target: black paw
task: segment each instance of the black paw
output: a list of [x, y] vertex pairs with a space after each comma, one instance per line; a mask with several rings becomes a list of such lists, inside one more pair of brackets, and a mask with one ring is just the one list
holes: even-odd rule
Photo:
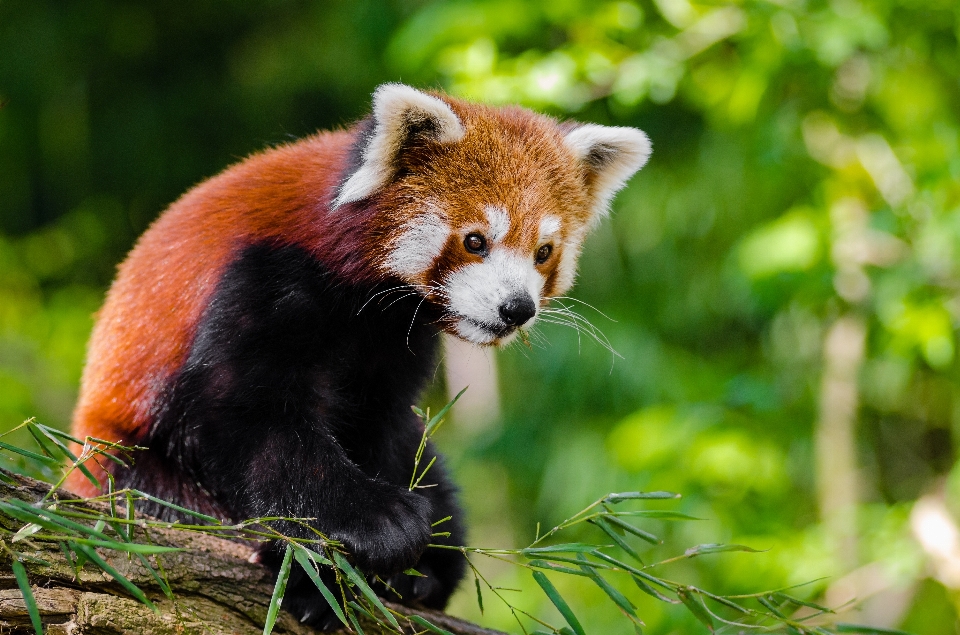
[[356, 564], [366, 573], [389, 576], [400, 572], [415, 565], [430, 541], [432, 528], [430, 522], [432, 507], [429, 501], [421, 495], [391, 486], [389, 495], [376, 500], [359, 500], [355, 502], [357, 514], [350, 525], [331, 532], [330, 537], [343, 543]]

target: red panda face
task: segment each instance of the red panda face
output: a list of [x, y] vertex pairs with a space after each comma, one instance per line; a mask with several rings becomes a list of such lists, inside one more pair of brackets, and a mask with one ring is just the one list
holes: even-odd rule
[[605, 214], [610, 198], [649, 157], [650, 143], [640, 130], [589, 125], [558, 125], [553, 119], [516, 107], [498, 109], [430, 95], [396, 84], [381, 86], [374, 95], [373, 129], [365, 141], [360, 166], [342, 183], [334, 208], [360, 200], [376, 207], [376, 226], [371, 232], [371, 250], [383, 274], [400, 278], [442, 311], [445, 331], [477, 345], [501, 345], [535, 324], [539, 311], [552, 297], [563, 294], [573, 283], [578, 255], [587, 232]]

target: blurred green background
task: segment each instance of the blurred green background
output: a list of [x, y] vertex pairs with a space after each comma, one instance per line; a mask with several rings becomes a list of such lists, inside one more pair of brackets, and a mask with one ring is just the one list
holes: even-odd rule
[[[667, 538], [652, 558], [704, 542], [741, 542], [769, 551], [696, 558], [663, 574], [730, 594], [820, 579], [806, 593], [836, 605], [858, 598], [843, 619], [931, 634], [956, 633], [960, 600], [960, 392], [955, 330], [960, 320], [960, 8], [956, 0], [747, 0], [743, 2], [522, 0], [432, 1], [365, 0], [232, 2], [0, 0], [0, 431], [31, 417], [67, 428], [92, 319], [117, 264], [147, 225], [186, 189], [251, 152], [363, 116], [377, 83], [397, 80], [491, 103], [516, 102], [565, 118], [644, 128], [655, 143], [652, 161], [617, 198], [613, 214], [588, 241], [573, 296], [604, 312], [578, 307], [609, 339], [621, 358], [561, 327], [538, 327], [547, 342], [498, 352], [500, 414], [495, 421], [451, 422], [439, 439], [464, 490], [473, 546], [523, 546], [532, 540], [536, 521], [548, 527], [610, 490], [667, 489], [685, 494], [669, 507], [707, 520], [649, 527]], [[556, 579], [590, 633], [628, 633], [633, 629], [588, 581]], [[625, 587], [652, 633], [690, 633], [702, 628], [683, 609], [662, 604]], [[522, 608], [555, 616], [527, 574], [495, 562], [480, 563]], [[482, 617], [469, 588], [453, 602], [452, 611], [492, 627], [519, 630], [490, 597]], [[442, 378], [427, 399], [436, 405], [446, 399]], [[605, 540], [584, 530], [583, 540]]]

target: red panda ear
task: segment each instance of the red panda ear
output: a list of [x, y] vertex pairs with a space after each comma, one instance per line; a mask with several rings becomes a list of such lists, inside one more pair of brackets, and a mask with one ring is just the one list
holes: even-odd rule
[[361, 164], [342, 185], [332, 205], [334, 209], [343, 204], [360, 200], [373, 194], [387, 184], [396, 172], [400, 150], [415, 136], [426, 137], [441, 144], [458, 141], [466, 134], [462, 123], [449, 106], [439, 98], [424, 93], [403, 84], [389, 83], [378, 87], [373, 95], [373, 126], [362, 150]]
[[587, 186], [594, 204], [595, 219], [607, 214], [609, 204], [616, 192], [620, 190], [631, 176], [646, 164], [652, 151], [651, 142], [645, 133], [639, 129], [626, 127], [610, 127], [591, 124], [583, 124], [575, 127], [565, 134], [564, 142], [568, 149], [572, 151], [584, 170]]

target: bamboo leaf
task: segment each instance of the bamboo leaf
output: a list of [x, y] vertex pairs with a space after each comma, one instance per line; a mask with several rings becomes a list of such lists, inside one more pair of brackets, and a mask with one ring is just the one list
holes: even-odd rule
[[643, 561], [637, 552], [621, 537], [616, 532], [613, 528], [605, 519], [601, 517], [590, 521], [602, 530], [622, 549], [642, 565]]
[[662, 542], [658, 537], [650, 533], [640, 529], [615, 516], [607, 516], [606, 520], [610, 523], [646, 541], [656, 545]]
[[[582, 576], [588, 575], [579, 570], [559, 565], [540, 559], [536, 559], [528, 562], [527, 564], [532, 567], [544, 569], [567, 574]], [[564, 559], [568, 561], [573, 562], [573, 559]]]
[[662, 491], [655, 491], [653, 492], [632, 492], [614, 493], [610, 494], [603, 499], [603, 503], [609, 503], [616, 504], [627, 500], [674, 499], [680, 499], [680, 494]]
[[539, 585], [573, 630], [578, 635], [585, 635], [583, 628], [573, 612], [554, 586], [549, 580], [546, 575], [539, 571], [534, 571], [532, 574], [535, 580]]
[[661, 601], [672, 604], [679, 604], [678, 600], [669, 597], [663, 594], [648, 584], [638, 576], [635, 575], [631, 577], [637, 586], [644, 592]]
[[381, 611], [388, 620], [397, 630], [401, 630], [399, 624], [391, 613], [386, 608], [359, 573], [353, 568], [339, 552], [333, 551], [333, 557], [337, 567], [346, 574], [347, 578], [358, 587], [361, 593], [375, 606]]
[[640, 517], [667, 520], [687, 521], [690, 520], [705, 520], [702, 518], [696, 517], [683, 513], [665, 510], [636, 510], [632, 511], [612, 512], [609, 514], [617, 517]]
[[478, 606], [482, 615], [484, 613], [483, 600], [480, 583], [479, 576], [478, 578], [475, 572], [474, 576], [475, 584]]
[[36, 635], [43, 635], [43, 629], [38, 607], [29, 582], [25, 568], [19, 560], [14, 559], [12, 565], [15, 578], [22, 595], [33, 627], [35, 631]]
[[427, 629], [431, 632], [435, 633], [438, 635], [454, 635], [449, 631], [445, 630], [434, 625], [424, 618], [418, 615], [412, 615], [407, 618], [412, 622]]
[[35, 534], [43, 528], [35, 523], [28, 523], [20, 528], [14, 535], [11, 540], [11, 542], [15, 543], [28, 537]]
[[309, 550], [298, 545], [295, 550], [295, 557], [297, 561], [306, 572], [328, 604], [343, 624], [349, 626], [348, 622], [339, 603], [332, 593], [320, 578], [315, 566], [315, 562], [309, 554]]
[[60, 461], [44, 455], [40, 454], [0, 441], [0, 449], [6, 450], [41, 463], [49, 467], [57, 468], [61, 465]]
[[347, 614], [350, 621], [356, 631], [360, 635], [365, 635], [363, 630], [357, 620], [352, 610], [347, 613]]
[[428, 433], [432, 433], [433, 429], [438, 426], [453, 406], [466, 391], [469, 387], [465, 387], [448, 403], [434, 416], [430, 420], [426, 425], [425, 428]]
[[140, 554], [149, 555], [162, 553], [179, 552], [185, 551], [185, 548], [160, 546], [149, 544], [130, 543], [113, 541], [105, 541], [92, 539], [74, 538], [70, 541], [72, 542], [93, 547], [98, 547], [135, 554]]
[[834, 611], [821, 605], [811, 602], [798, 599], [782, 593], [774, 593], [773, 596], [778, 600], [782, 602], [789, 602], [794, 604], [794, 605], [812, 608], [825, 613], [834, 613]]
[[159, 610], [146, 596], [139, 588], [100, 557], [94, 549], [83, 544], [79, 544], [71, 540], [69, 544], [74, 551], [83, 553], [89, 560], [93, 562], [120, 584], [139, 600], [153, 611], [159, 614]]
[[208, 522], [215, 525], [222, 525], [221, 520], [189, 509], [169, 502], [146, 493], [138, 490], [133, 490], [133, 493], [148, 500], [188, 515]]
[[269, 635], [272, 633], [285, 592], [290, 572], [293, 553], [292, 547], [288, 544], [285, 550], [284, 555], [278, 575], [273, 592], [267, 614], [263, 631], [263, 635]]
[[526, 556], [537, 555], [551, 553], [592, 553], [597, 550], [597, 546], [581, 543], [564, 543], [545, 547], [538, 547], [534, 548], [530, 547], [521, 550], [521, 553]]
[[65, 518], [54, 510], [49, 508], [42, 509], [35, 507], [24, 501], [17, 499], [11, 498], [6, 501], [0, 501], [0, 510], [5, 511], [16, 518], [29, 522], [33, 522], [53, 531], [62, 531], [64, 528], [89, 535], [101, 540], [110, 542], [111, 538], [100, 531]]
[[756, 598], [758, 602], [768, 610], [772, 614], [778, 618], [785, 619], [785, 616], [779, 609], [775, 604], [766, 598], [761, 596]]
[[714, 632], [714, 628], [711, 616], [703, 604], [698, 594], [687, 587], [682, 587], [677, 590], [677, 594], [680, 600], [695, 617], [709, 629], [711, 633]]
[[597, 573], [594, 569], [581, 565], [581, 569], [600, 587], [615, 604], [629, 616], [638, 622], [642, 623], [636, 613], [636, 608], [623, 594]]
[[688, 557], [693, 557], [706, 554], [725, 552], [738, 551], [758, 553], [764, 552], [744, 545], [736, 544], [720, 544], [710, 543], [695, 546], [687, 549], [683, 554]]

